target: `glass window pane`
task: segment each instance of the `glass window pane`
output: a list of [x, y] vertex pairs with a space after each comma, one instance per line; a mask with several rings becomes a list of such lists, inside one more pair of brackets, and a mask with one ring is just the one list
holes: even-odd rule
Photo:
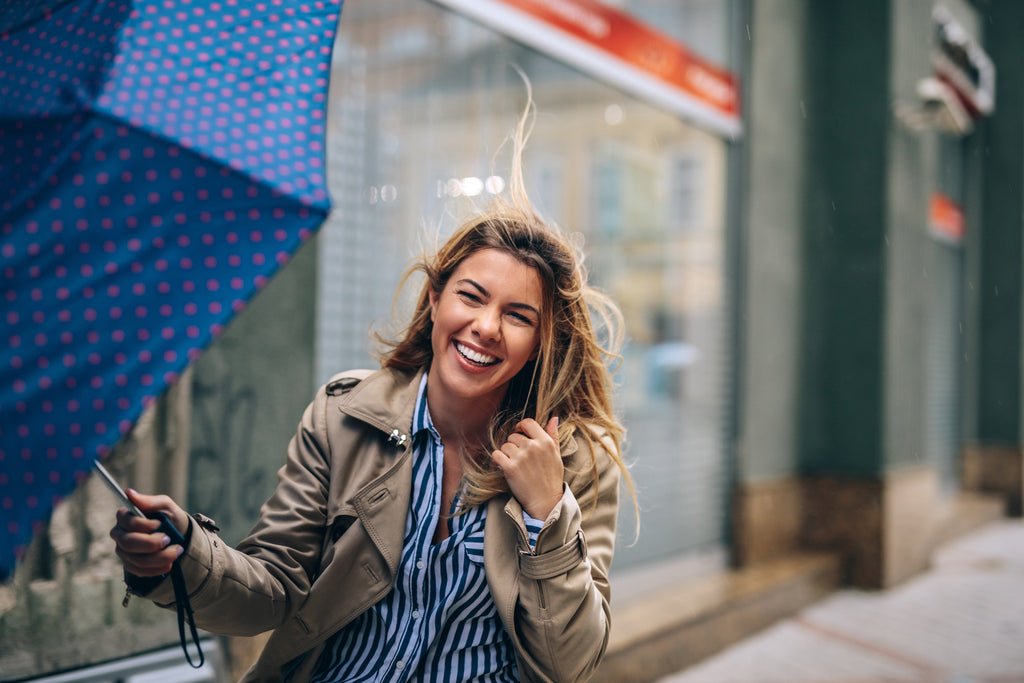
[[329, 169], [336, 212], [322, 232], [319, 298], [318, 381], [344, 368], [371, 366], [366, 330], [387, 321], [396, 284], [405, 263], [505, 185], [510, 146], [503, 144], [525, 104], [525, 88], [513, 65], [529, 75], [539, 115], [524, 160], [527, 190], [539, 213], [582, 239], [592, 282], [615, 298], [626, 316], [628, 342], [617, 378], [617, 408], [628, 430], [627, 455], [639, 488], [643, 533], [631, 546], [635, 524], [631, 505], [623, 504], [616, 568], [721, 546], [726, 534], [727, 461], [724, 440], [729, 383], [725, 253], [726, 145], [721, 139], [446, 10], [421, 0], [381, 0], [347, 5], [337, 45], [331, 95]]

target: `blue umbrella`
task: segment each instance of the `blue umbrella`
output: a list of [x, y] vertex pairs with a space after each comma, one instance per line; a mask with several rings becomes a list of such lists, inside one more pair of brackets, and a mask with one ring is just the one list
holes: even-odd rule
[[56, 2], [9, 3], [0, 13], [0, 326], [4, 343], [0, 345], [0, 578], [8, 576], [36, 529], [47, 522], [52, 509], [131, 428], [136, 420], [322, 222], [330, 209], [324, 169], [325, 110], [331, 51], [342, 0], [87, 0]]

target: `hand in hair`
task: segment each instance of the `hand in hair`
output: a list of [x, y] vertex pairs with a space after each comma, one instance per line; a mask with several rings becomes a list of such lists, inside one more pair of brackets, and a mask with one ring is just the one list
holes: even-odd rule
[[558, 443], [558, 417], [552, 417], [544, 429], [536, 420], [528, 419], [521, 421], [499, 450], [492, 451], [491, 459], [502, 471], [512, 493], [531, 517], [544, 521], [562, 497], [564, 469]]

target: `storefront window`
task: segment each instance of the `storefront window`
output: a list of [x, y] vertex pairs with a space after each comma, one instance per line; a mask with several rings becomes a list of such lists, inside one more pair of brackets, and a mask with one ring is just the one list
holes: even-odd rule
[[[329, 172], [336, 210], [320, 237], [317, 379], [322, 382], [338, 369], [373, 366], [366, 330], [387, 324], [395, 286], [409, 259], [452, 230], [460, 218], [505, 188], [509, 146], [502, 147], [525, 103], [525, 87], [513, 65], [529, 76], [538, 113], [524, 161], [526, 188], [539, 213], [582, 239], [592, 282], [615, 298], [626, 316], [628, 341], [617, 379], [617, 407], [628, 430], [627, 456], [638, 485], [643, 528], [634, 545], [635, 520], [630, 504], [623, 505], [616, 569], [723, 546], [725, 536], [729, 455], [724, 436], [730, 402], [730, 340], [726, 271], [726, 142], [717, 137], [459, 15], [423, 0], [381, 0], [347, 5], [337, 45], [330, 106]], [[714, 3], [646, 3], [635, 3], [662, 27], [677, 23], [681, 5], [711, 13]]]

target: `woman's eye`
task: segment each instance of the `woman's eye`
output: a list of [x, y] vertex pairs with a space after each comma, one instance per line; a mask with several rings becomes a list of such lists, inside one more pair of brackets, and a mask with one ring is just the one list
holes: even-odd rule
[[457, 292], [458, 296], [469, 301], [479, 303], [480, 299], [477, 295], [468, 291], [462, 290]]
[[517, 323], [533, 326], [534, 324], [533, 320], [525, 315], [520, 313], [512, 312], [509, 314]]

